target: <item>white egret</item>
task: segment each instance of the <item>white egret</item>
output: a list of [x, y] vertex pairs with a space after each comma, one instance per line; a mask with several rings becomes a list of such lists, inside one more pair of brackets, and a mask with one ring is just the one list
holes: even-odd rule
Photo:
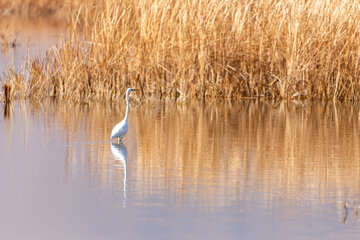
[[129, 96], [130, 92], [137, 90], [129, 87], [126, 92], [126, 104], [127, 102], [126, 113], [124, 119], [119, 123], [112, 129], [111, 138], [118, 138], [120, 143], [122, 139], [123, 139], [128, 130], [128, 125], [127, 120], [128, 122], [129, 108]]

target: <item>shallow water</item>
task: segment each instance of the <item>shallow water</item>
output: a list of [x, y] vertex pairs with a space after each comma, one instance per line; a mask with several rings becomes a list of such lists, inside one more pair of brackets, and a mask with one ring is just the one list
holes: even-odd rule
[[265, 239], [356, 239], [360, 232], [357, 208], [359, 201], [360, 184], [359, 111], [353, 105], [316, 103], [304, 105], [255, 102], [211, 104], [207, 105], [195, 103], [184, 106], [163, 105], [131, 107], [128, 133], [123, 144], [111, 143], [109, 137], [112, 127], [123, 118], [124, 104], [109, 106], [94, 104], [80, 106], [53, 102], [46, 102], [42, 104], [14, 103], [5, 110], [1, 104], [0, 109], [4, 114], [0, 121], [0, 239]]
[[59, 44], [64, 39], [68, 36], [68, 28], [65, 22], [61, 22], [49, 19], [50, 18], [31, 18], [31, 19], [15, 17], [0, 17], [0, 78], [4, 75], [7, 69], [24, 70], [29, 58], [45, 57], [47, 51]]

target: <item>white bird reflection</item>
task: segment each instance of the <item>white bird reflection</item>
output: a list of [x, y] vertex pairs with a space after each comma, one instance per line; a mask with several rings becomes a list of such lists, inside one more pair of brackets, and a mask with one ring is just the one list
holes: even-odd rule
[[127, 166], [126, 168], [127, 160], [127, 150], [124, 144], [120, 142], [121, 143], [111, 143], [110, 148], [111, 146], [111, 151], [115, 158], [116, 159], [114, 165], [115, 167], [122, 168], [124, 172], [123, 189], [124, 195], [123, 202], [123, 206], [125, 209], [126, 203], [126, 190], [127, 170]]

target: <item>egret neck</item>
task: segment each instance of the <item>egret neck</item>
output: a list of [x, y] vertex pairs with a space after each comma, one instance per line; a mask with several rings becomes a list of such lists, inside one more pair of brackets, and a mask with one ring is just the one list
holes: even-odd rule
[[129, 106], [129, 95], [130, 91], [127, 91], [126, 94], [126, 104], [127, 102], [126, 112], [124, 120], [126, 123], [128, 120]]

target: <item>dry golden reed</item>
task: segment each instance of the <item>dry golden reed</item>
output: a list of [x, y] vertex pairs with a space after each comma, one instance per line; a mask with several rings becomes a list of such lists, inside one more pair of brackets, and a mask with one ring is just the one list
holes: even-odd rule
[[274, 1], [266, 0], [252, 1], [242, 0], [198, 0], [186, 1], [164, 0], [102, 0], [100, 6], [91, 1], [79, 5], [71, 11], [72, 32], [69, 39], [50, 51], [45, 59], [34, 59], [23, 72], [12, 72], [3, 82], [12, 86], [19, 80], [25, 87], [11, 87], [11, 95], [15, 99], [21, 97], [39, 99], [49, 96], [80, 102], [86, 102], [94, 100], [110, 101], [122, 97], [125, 89], [130, 86], [141, 88], [141, 96], [145, 99], [172, 99], [178, 101], [185, 101], [190, 98], [213, 99], [252, 97], [283, 99], [326, 99], [357, 100], [360, 96], [359, 71], [359, 57], [360, 5], [359, 1], [279, 0]]

